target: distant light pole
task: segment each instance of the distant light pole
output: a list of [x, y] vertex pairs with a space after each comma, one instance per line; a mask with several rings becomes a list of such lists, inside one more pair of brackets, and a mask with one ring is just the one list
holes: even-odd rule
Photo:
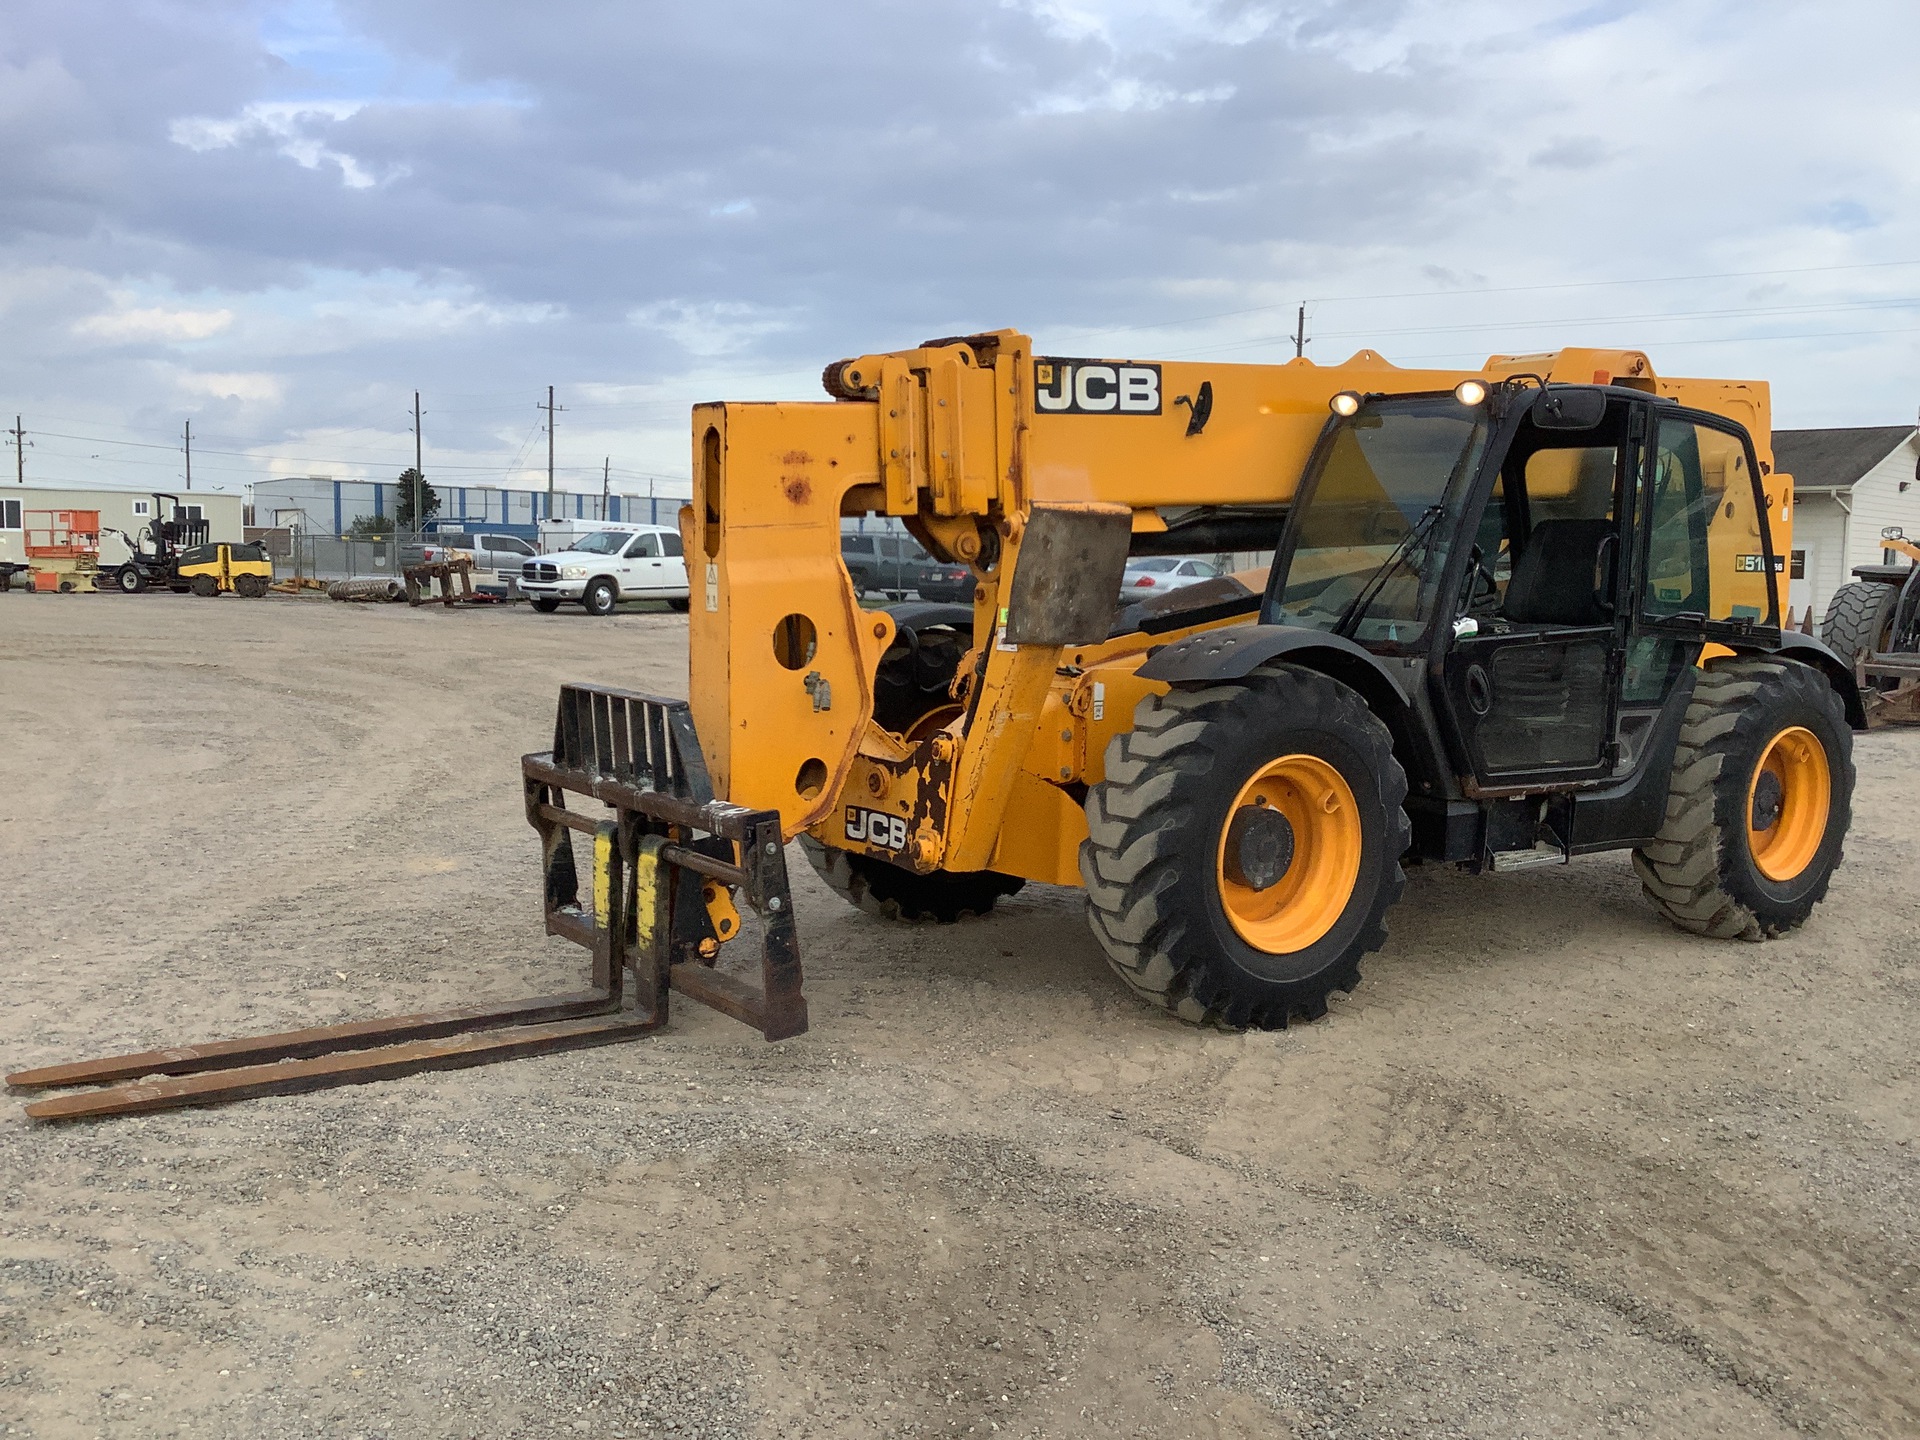
[[416, 535], [423, 531], [425, 517], [424, 512], [424, 482], [420, 395], [417, 389], [414, 393], [413, 425], [416, 442], [416, 455], [414, 489], [415, 506], [414, 529]]
[[565, 407], [558, 407], [554, 402], [554, 387], [549, 385], [547, 403], [536, 406], [547, 411], [548, 455], [547, 480], [547, 517], [551, 522], [555, 517], [554, 503], [555, 499], [555, 456], [554, 417], [557, 412], [564, 411]]

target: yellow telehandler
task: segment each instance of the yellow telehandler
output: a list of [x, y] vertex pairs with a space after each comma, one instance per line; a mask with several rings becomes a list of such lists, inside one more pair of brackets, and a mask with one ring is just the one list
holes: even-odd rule
[[[1640, 351], [1580, 349], [1493, 358], [1475, 372], [1399, 369], [1368, 350], [1339, 365], [1167, 363], [1036, 355], [1024, 334], [1000, 330], [840, 361], [825, 370], [826, 402], [699, 405], [692, 413], [693, 502], [680, 516], [692, 590], [690, 699], [676, 702], [584, 685], [562, 689], [553, 748], [523, 761], [528, 817], [542, 838], [548, 927], [593, 951], [594, 989], [509, 1009], [448, 1012], [30, 1072], [17, 1087], [182, 1077], [43, 1101], [29, 1110], [50, 1119], [283, 1091], [625, 1038], [658, 1028], [674, 988], [781, 1039], [807, 1027], [783, 845], [792, 840], [846, 900], [884, 919], [948, 921], [979, 914], [1027, 882], [1085, 887], [1092, 928], [1118, 976], [1137, 996], [1191, 1021], [1266, 1028], [1320, 1015], [1382, 941], [1407, 863], [1444, 862], [1496, 873], [1629, 848], [1649, 899], [1677, 926], [1712, 936], [1761, 940], [1800, 925], [1825, 893], [1848, 825], [1861, 697], [1848, 663], [1779, 622], [1793, 488], [1772, 470], [1765, 384], [1660, 377]], [[935, 558], [972, 572], [972, 603], [863, 606], [840, 556], [843, 518], [896, 517]], [[1271, 564], [1128, 603], [1121, 585], [1129, 557], [1270, 551]], [[758, 985], [718, 962], [725, 944], [753, 932], [761, 949]], [[573, 834], [591, 837], [592, 862], [576, 866]]]

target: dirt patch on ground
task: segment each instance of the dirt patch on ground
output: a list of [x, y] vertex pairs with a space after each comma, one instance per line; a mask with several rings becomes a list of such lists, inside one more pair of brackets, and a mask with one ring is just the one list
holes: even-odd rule
[[[1503, 878], [1417, 873], [1361, 988], [1318, 1025], [1246, 1036], [1194, 1031], [1131, 1002], [1104, 966], [1073, 892], [1030, 887], [989, 919], [944, 929], [888, 927], [843, 907], [792, 852], [813, 1031], [772, 1047], [716, 1014], [682, 1005], [669, 1034], [632, 1045], [336, 1092], [60, 1129], [0, 1107], [0, 1429], [13, 1436], [1177, 1436], [1912, 1435], [1920, 1425], [1916, 992], [1920, 732], [1863, 736], [1854, 833], [1831, 897], [1803, 933], [1763, 946], [1678, 936], [1645, 906], [1624, 856]], [[0, 1055], [7, 1070], [124, 1049], [571, 988], [585, 957], [540, 935], [536, 843], [521, 814], [517, 756], [545, 745], [557, 683], [571, 678], [681, 694], [686, 622], [663, 614], [444, 613], [294, 600], [0, 596], [0, 929], [8, 986]]]

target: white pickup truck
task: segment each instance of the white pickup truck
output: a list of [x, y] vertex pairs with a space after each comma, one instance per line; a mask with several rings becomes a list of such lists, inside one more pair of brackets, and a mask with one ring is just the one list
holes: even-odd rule
[[685, 611], [689, 605], [688, 581], [679, 532], [665, 527], [624, 525], [594, 531], [560, 551], [539, 556], [522, 564], [519, 587], [538, 612], [550, 613], [563, 603], [579, 603], [592, 615], [609, 615], [621, 600], [664, 599], [674, 610]]

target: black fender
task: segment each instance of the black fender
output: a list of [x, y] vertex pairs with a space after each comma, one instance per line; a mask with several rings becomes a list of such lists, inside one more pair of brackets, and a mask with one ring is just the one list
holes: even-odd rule
[[1240, 680], [1263, 665], [1279, 661], [1317, 671], [1356, 690], [1392, 733], [1395, 749], [1416, 789], [1443, 783], [1445, 769], [1430, 733], [1394, 675], [1380, 660], [1354, 641], [1327, 632], [1300, 627], [1256, 624], [1228, 626], [1194, 635], [1155, 650], [1137, 672], [1142, 677], [1179, 687]]
[[1324, 631], [1292, 626], [1256, 624], [1232, 626], [1202, 632], [1155, 649], [1138, 671], [1139, 676], [1180, 686], [1242, 678], [1265, 663], [1283, 658], [1341, 679], [1364, 695], [1382, 687], [1395, 703], [1404, 706], [1407, 702], [1397, 680], [1375, 656], [1350, 639]]
[[1760, 657], [1773, 654], [1817, 669], [1827, 678], [1841, 698], [1849, 727], [1863, 732], [1867, 727], [1864, 705], [1854, 671], [1832, 650], [1816, 638], [1798, 631], [1785, 630], [1776, 651], [1726, 642], [1738, 655]]

